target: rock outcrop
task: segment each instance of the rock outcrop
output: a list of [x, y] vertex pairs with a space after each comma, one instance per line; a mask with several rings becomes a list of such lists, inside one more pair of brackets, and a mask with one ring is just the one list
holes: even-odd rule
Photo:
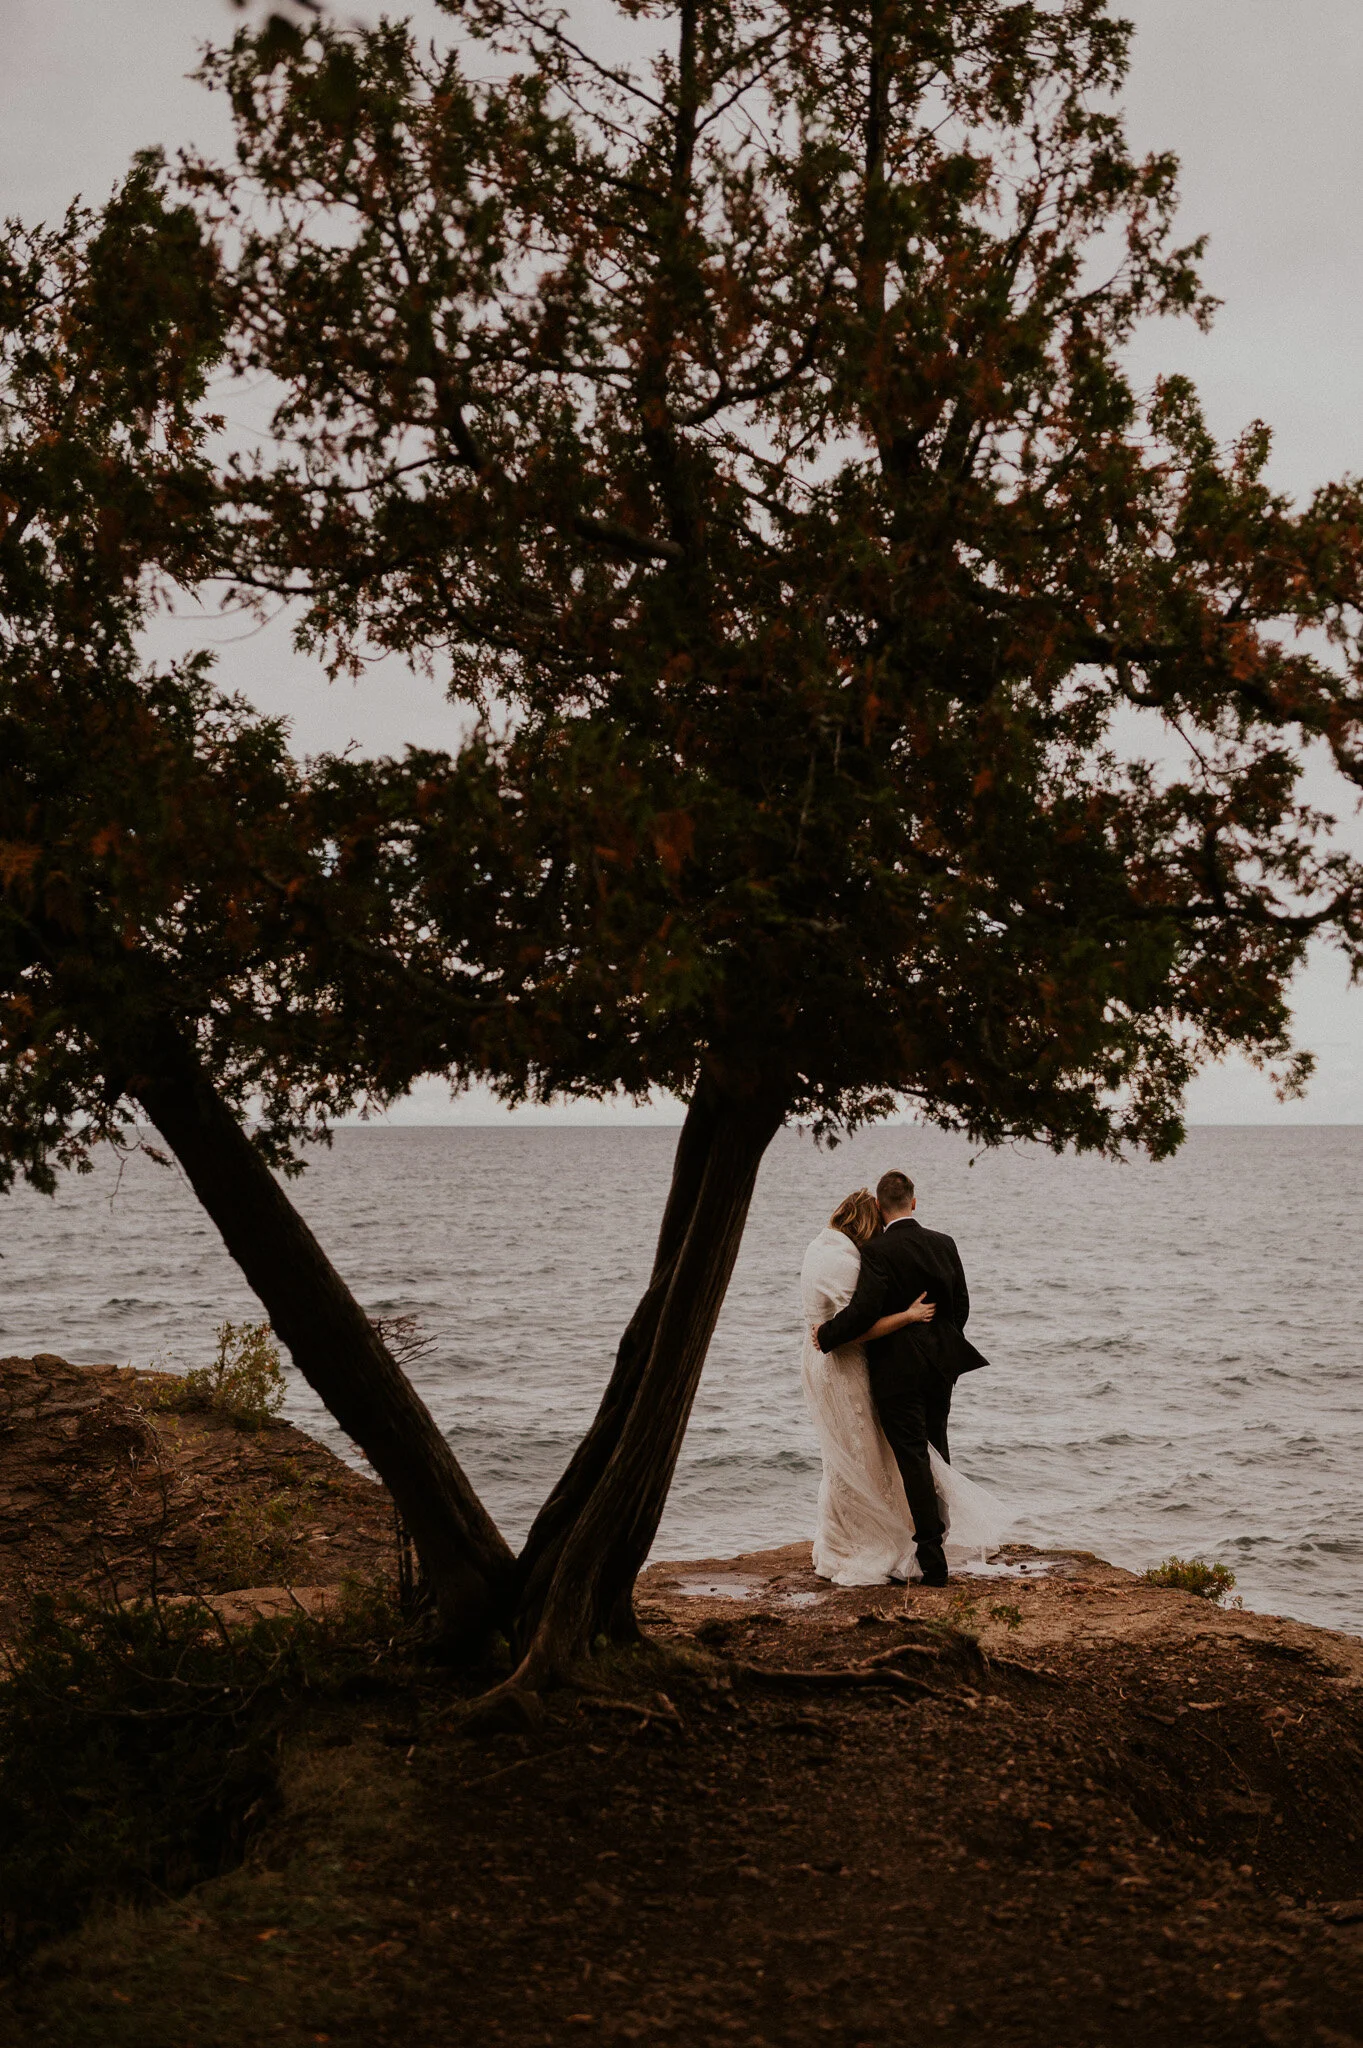
[[212, 1409], [177, 1410], [179, 1384], [173, 1375], [108, 1365], [76, 1366], [53, 1354], [0, 1358], [0, 1630], [7, 1626], [32, 1592], [81, 1589], [126, 1598], [156, 1593], [226, 1595], [263, 1587], [334, 1588], [351, 1578], [366, 1584], [391, 1580], [396, 1566], [392, 1504], [385, 1490], [343, 1464], [330, 1451], [285, 1421], [248, 1429]]

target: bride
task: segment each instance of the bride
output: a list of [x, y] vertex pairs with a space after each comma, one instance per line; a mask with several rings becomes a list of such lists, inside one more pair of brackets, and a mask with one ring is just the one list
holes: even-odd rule
[[[824, 1355], [813, 1341], [812, 1331], [849, 1303], [858, 1285], [862, 1247], [881, 1230], [880, 1212], [872, 1192], [864, 1188], [845, 1198], [805, 1254], [801, 1277], [805, 1329], [802, 1376], [807, 1405], [820, 1441], [823, 1463], [812, 1563], [815, 1574], [847, 1587], [919, 1577], [912, 1520], [897, 1464], [879, 1425], [872, 1399], [863, 1344], [868, 1338], [884, 1337], [912, 1322], [931, 1320], [935, 1310], [922, 1296], [909, 1309], [880, 1318], [856, 1343]], [[964, 1478], [930, 1446], [933, 1482], [946, 1526], [945, 1545], [949, 1561], [963, 1563], [997, 1542], [1010, 1517], [986, 1490]]]

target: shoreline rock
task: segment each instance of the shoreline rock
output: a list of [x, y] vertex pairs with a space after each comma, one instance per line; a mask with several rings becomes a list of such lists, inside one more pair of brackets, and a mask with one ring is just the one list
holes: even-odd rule
[[737, 1636], [772, 1613], [799, 1629], [802, 1616], [831, 1627], [868, 1608], [918, 1619], [955, 1620], [993, 1648], [1044, 1654], [1083, 1643], [1093, 1650], [1119, 1643], [1150, 1647], [1174, 1642], [1240, 1644], [1272, 1660], [1310, 1664], [1350, 1685], [1363, 1686], [1363, 1638], [1285, 1616], [1226, 1606], [1174, 1589], [1160, 1587], [1089, 1552], [1005, 1544], [997, 1555], [1035, 1568], [1027, 1574], [1003, 1579], [954, 1569], [949, 1587], [937, 1592], [921, 1586], [838, 1588], [812, 1574], [808, 1542], [731, 1558], [652, 1563], [638, 1581], [641, 1612], [656, 1611], [682, 1626], [714, 1622]]

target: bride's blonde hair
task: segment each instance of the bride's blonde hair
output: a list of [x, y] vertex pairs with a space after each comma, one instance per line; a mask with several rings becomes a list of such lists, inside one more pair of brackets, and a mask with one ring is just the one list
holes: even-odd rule
[[880, 1213], [876, 1199], [869, 1189], [863, 1187], [844, 1198], [829, 1218], [829, 1227], [841, 1231], [859, 1246], [866, 1244], [880, 1232], [882, 1225]]

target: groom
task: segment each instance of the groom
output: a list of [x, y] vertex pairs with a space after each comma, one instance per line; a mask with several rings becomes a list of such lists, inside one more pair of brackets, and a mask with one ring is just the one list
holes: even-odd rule
[[936, 1311], [931, 1321], [912, 1323], [866, 1346], [870, 1385], [881, 1425], [899, 1466], [914, 1527], [917, 1554], [925, 1585], [942, 1586], [948, 1582], [943, 1522], [928, 1455], [929, 1442], [949, 1462], [947, 1426], [954, 1383], [960, 1374], [988, 1363], [962, 1333], [969, 1313], [968, 1289], [955, 1241], [914, 1221], [915, 1185], [903, 1172], [891, 1171], [881, 1177], [875, 1192], [885, 1230], [863, 1247], [859, 1283], [848, 1306], [818, 1328], [816, 1340], [823, 1353], [860, 1340], [880, 1317], [907, 1309], [924, 1293]]

